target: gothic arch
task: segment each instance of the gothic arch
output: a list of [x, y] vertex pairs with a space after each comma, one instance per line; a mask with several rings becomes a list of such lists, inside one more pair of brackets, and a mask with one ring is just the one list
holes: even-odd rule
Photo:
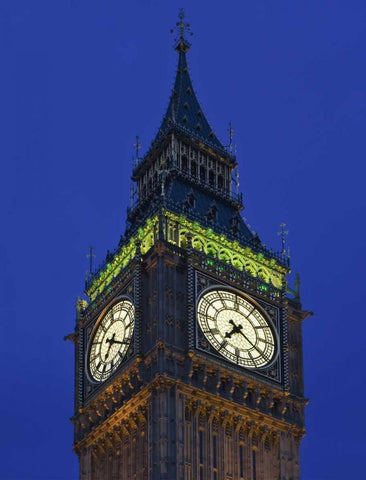
[[258, 270], [258, 277], [267, 283], [270, 283], [270, 275], [267, 269], [261, 266]]
[[217, 257], [218, 250], [217, 246], [214, 242], [210, 241], [209, 243], [208, 241], [205, 247], [205, 253], [214, 257]]
[[187, 246], [187, 237], [188, 231], [187, 229], [183, 229], [179, 231], [179, 246], [182, 248], [186, 248]]
[[223, 261], [227, 263], [231, 262], [232, 264], [232, 257], [231, 253], [228, 249], [224, 249], [224, 248], [220, 250], [218, 256], [219, 260]]
[[247, 272], [251, 275], [253, 276], [257, 276], [257, 273], [256, 266], [253, 262], [249, 261], [246, 261], [244, 267], [246, 271]]
[[232, 265], [236, 268], [242, 271], [244, 267], [244, 265], [243, 261], [238, 255], [234, 255], [232, 258]]
[[192, 241], [192, 245], [194, 249], [200, 251], [204, 250], [204, 248], [205, 240], [200, 236], [197, 235], [193, 237]]

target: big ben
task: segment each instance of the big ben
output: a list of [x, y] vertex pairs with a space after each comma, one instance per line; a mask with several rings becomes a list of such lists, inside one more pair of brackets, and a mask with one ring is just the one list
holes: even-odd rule
[[175, 47], [178, 57], [176, 76], [168, 107], [156, 136], [147, 152], [136, 164], [132, 173], [134, 201], [128, 212], [126, 229], [114, 252], [108, 254], [105, 264], [88, 278], [85, 291], [88, 300], [78, 300], [75, 332], [71, 336], [75, 345], [75, 380], [74, 449], [80, 460], [80, 480], [296, 480], [300, 479], [299, 446], [305, 432], [302, 351], [302, 322], [309, 313], [301, 308], [299, 296], [288, 287], [289, 261], [284, 251], [276, 253], [264, 246], [242, 218], [243, 199], [235, 184], [237, 161], [233, 149], [224, 146], [212, 130], [199, 103], [192, 85], [187, 60], [191, 45], [187, 39], [189, 28], [180, 12]]

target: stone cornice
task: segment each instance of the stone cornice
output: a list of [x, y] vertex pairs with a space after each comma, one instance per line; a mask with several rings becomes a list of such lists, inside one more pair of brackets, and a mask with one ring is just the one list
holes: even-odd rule
[[[243, 416], [265, 424], [277, 429], [288, 431], [304, 432], [301, 426], [302, 422], [303, 408], [307, 401], [302, 398], [294, 396], [280, 388], [246, 376], [245, 372], [236, 374], [228, 369], [218, 367], [198, 357], [193, 353], [187, 354], [161, 342], [143, 360], [138, 358], [132, 366], [108, 383], [103, 390], [99, 390], [96, 396], [88, 401], [85, 406], [78, 411], [72, 420], [78, 432], [77, 437], [83, 439], [76, 442], [75, 448], [79, 449], [81, 445], [87, 445], [95, 443], [96, 439], [110, 431], [116, 426], [134, 416], [144, 408], [152, 390], [164, 386], [176, 386], [191, 399], [202, 402], [208, 406], [213, 404], [218, 411], [224, 408], [234, 414]], [[149, 365], [157, 363], [159, 352], [185, 368], [185, 380], [172, 378], [167, 374], [161, 375], [157, 374], [151, 379], [144, 376]], [[229, 395], [220, 393], [220, 387], [225, 382], [228, 387]], [[206, 389], [207, 382], [214, 386], [213, 391]], [[195, 380], [194, 374], [199, 374], [199, 382]]]
[[[181, 381], [169, 378], [165, 375], [158, 375], [151, 383], [143, 388], [129, 401], [118, 409], [102, 423], [96, 427], [80, 441], [74, 443], [74, 449], [77, 454], [84, 448], [97, 445], [103, 446], [106, 442], [111, 441], [111, 431], [118, 438], [126, 431], [146, 425], [148, 412], [148, 401], [153, 391], [158, 389], [176, 387], [186, 398], [186, 404], [191, 408], [219, 418], [224, 422], [229, 422], [237, 429], [241, 427], [270, 430], [274, 433], [290, 433], [297, 438], [305, 436], [305, 430], [282, 420], [270, 416], [248, 407], [200, 390]], [[90, 406], [83, 409], [74, 419], [74, 423], [83, 422], [83, 418], [91, 415]]]

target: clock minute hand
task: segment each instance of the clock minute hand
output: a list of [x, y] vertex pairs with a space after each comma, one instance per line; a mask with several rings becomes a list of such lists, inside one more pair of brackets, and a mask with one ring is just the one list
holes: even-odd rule
[[260, 355], [263, 355], [263, 352], [257, 348], [257, 347], [241, 330], [241, 328], [239, 332], [241, 334]]
[[240, 332], [239, 332], [251, 345], [251, 346], [255, 348], [255, 346], [249, 338], [240, 330]]

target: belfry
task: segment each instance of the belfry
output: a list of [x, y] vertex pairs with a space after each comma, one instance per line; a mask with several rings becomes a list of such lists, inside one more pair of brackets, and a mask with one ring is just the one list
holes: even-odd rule
[[88, 277], [85, 292], [88, 300], [78, 300], [75, 332], [71, 336], [75, 345], [75, 380], [74, 449], [80, 459], [80, 480], [296, 480], [300, 479], [299, 446], [304, 433], [304, 406], [302, 348], [302, 322], [309, 313], [302, 310], [298, 293], [288, 287], [289, 260], [284, 250], [276, 254], [264, 246], [242, 218], [243, 200], [235, 185], [236, 157], [232, 148], [223, 145], [212, 130], [201, 108], [192, 85], [187, 60], [189, 27], [181, 10], [177, 27], [176, 49], [178, 60], [175, 82], [168, 107], [157, 134], [148, 151], [138, 160], [132, 173], [134, 200], [128, 211], [126, 230], [114, 252], [108, 254], [105, 264]]

